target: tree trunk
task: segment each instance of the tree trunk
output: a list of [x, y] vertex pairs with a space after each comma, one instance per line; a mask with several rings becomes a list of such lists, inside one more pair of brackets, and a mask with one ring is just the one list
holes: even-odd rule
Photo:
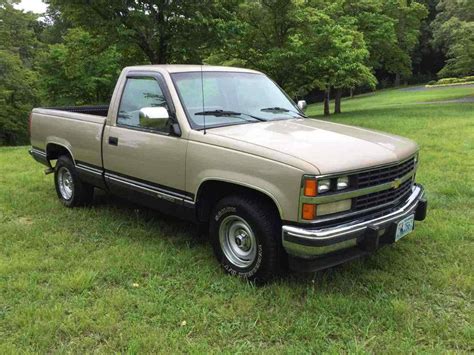
[[350, 88], [350, 97], [352, 100], [354, 92], [354, 88]]
[[335, 108], [334, 113], [336, 114], [340, 114], [341, 112], [341, 104], [342, 92], [342, 88], [338, 88], [335, 93]]
[[394, 85], [396, 86], [394, 87], [398, 87], [400, 86], [400, 82], [401, 78], [400, 77], [400, 73], [396, 73]]
[[330, 87], [327, 87], [324, 96], [324, 114], [325, 116], [329, 116], [330, 114], [329, 99], [330, 101]]

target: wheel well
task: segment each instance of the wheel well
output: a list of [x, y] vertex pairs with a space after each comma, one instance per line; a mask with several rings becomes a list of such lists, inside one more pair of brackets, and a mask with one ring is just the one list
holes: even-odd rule
[[69, 157], [73, 162], [74, 160], [69, 150], [63, 146], [58, 144], [50, 143], [46, 146], [46, 155], [49, 162], [51, 162], [51, 160], [57, 160], [60, 156], [64, 155]]
[[261, 199], [262, 203], [266, 204], [273, 209], [277, 216], [281, 218], [279, 210], [274, 200], [263, 192], [251, 188], [236, 184], [222, 181], [212, 180], [204, 182], [199, 188], [196, 201], [197, 217], [200, 222], [207, 222], [213, 207], [218, 201], [227, 196], [234, 195], [241, 195], [252, 196]]

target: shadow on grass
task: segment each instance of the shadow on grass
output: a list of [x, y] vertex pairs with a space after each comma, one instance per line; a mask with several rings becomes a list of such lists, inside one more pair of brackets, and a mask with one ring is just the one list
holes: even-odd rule
[[124, 222], [134, 220], [138, 225], [150, 227], [156, 226], [160, 226], [160, 234], [164, 234], [167, 238], [175, 234], [179, 234], [190, 242], [196, 245], [201, 245], [206, 243], [206, 236], [199, 227], [198, 225], [161, 212], [157, 210], [140, 205], [120, 197], [99, 189], [95, 189], [93, 205], [96, 209], [105, 209], [114, 208], [123, 217]]
[[[97, 209], [108, 209], [112, 208], [120, 214], [118, 217], [126, 221], [134, 220], [140, 226], [144, 228], [157, 228], [156, 238], [160, 238], [161, 241], [169, 241], [171, 236], [174, 242], [178, 238], [180, 238], [191, 247], [205, 246], [211, 249], [208, 231], [194, 223], [188, 222], [153, 209], [139, 205], [117, 196], [106, 192], [102, 190], [96, 189], [94, 196], [93, 207]], [[351, 262], [316, 272], [294, 272], [287, 269], [284, 273], [274, 280], [276, 283], [283, 284], [288, 286], [306, 284], [311, 283], [316, 284], [329, 282], [336, 279], [348, 277], [353, 278], [354, 274], [353, 262]], [[357, 275], [362, 276], [364, 267], [357, 269]], [[360, 264], [365, 264], [364, 257], [354, 262]], [[221, 270], [222, 276], [226, 273]]]

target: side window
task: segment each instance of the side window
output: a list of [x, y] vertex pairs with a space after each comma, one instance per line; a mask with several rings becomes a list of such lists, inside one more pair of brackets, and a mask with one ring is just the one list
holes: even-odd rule
[[168, 120], [154, 120], [150, 125], [150, 121], [146, 122], [140, 121], [139, 112], [142, 108], [157, 107], [161, 107], [168, 108], [164, 95], [157, 81], [154, 78], [142, 77], [140, 78], [128, 78], [125, 85], [120, 104], [117, 120], [117, 124], [133, 127], [144, 128], [162, 131], [169, 131], [168, 124], [169, 124]]

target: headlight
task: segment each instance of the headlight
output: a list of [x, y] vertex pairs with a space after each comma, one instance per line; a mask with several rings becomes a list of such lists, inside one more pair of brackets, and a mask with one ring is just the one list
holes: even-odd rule
[[346, 189], [350, 187], [350, 180], [348, 176], [343, 176], [336, 178], [325, 178], [319, 180], [313, 177], [306, 177], [304, 180], [303, 190], [304, 196], [311, 197], [316, 197], [317, 195], [326, 193], [332, 191], [338, 191]]
[[330, 190], [331, 184], [331, 180], [327, 179], [322, 179], [324, 180], [318, 180], [318, 193], [324, 193]]
[[343, 200], [324, 204], [317, 205], [317, 215], [320, 216], [325, 215], [332, 214], [349, 210], [351, 209], [351, 205], [352, 203], [351, 199], [345, 199], [347, 200]]
[[341, 190], [345, 189], [349, 187], [349, 178], [346, 176], [345, 176], [337, 179], [337, 190]]

